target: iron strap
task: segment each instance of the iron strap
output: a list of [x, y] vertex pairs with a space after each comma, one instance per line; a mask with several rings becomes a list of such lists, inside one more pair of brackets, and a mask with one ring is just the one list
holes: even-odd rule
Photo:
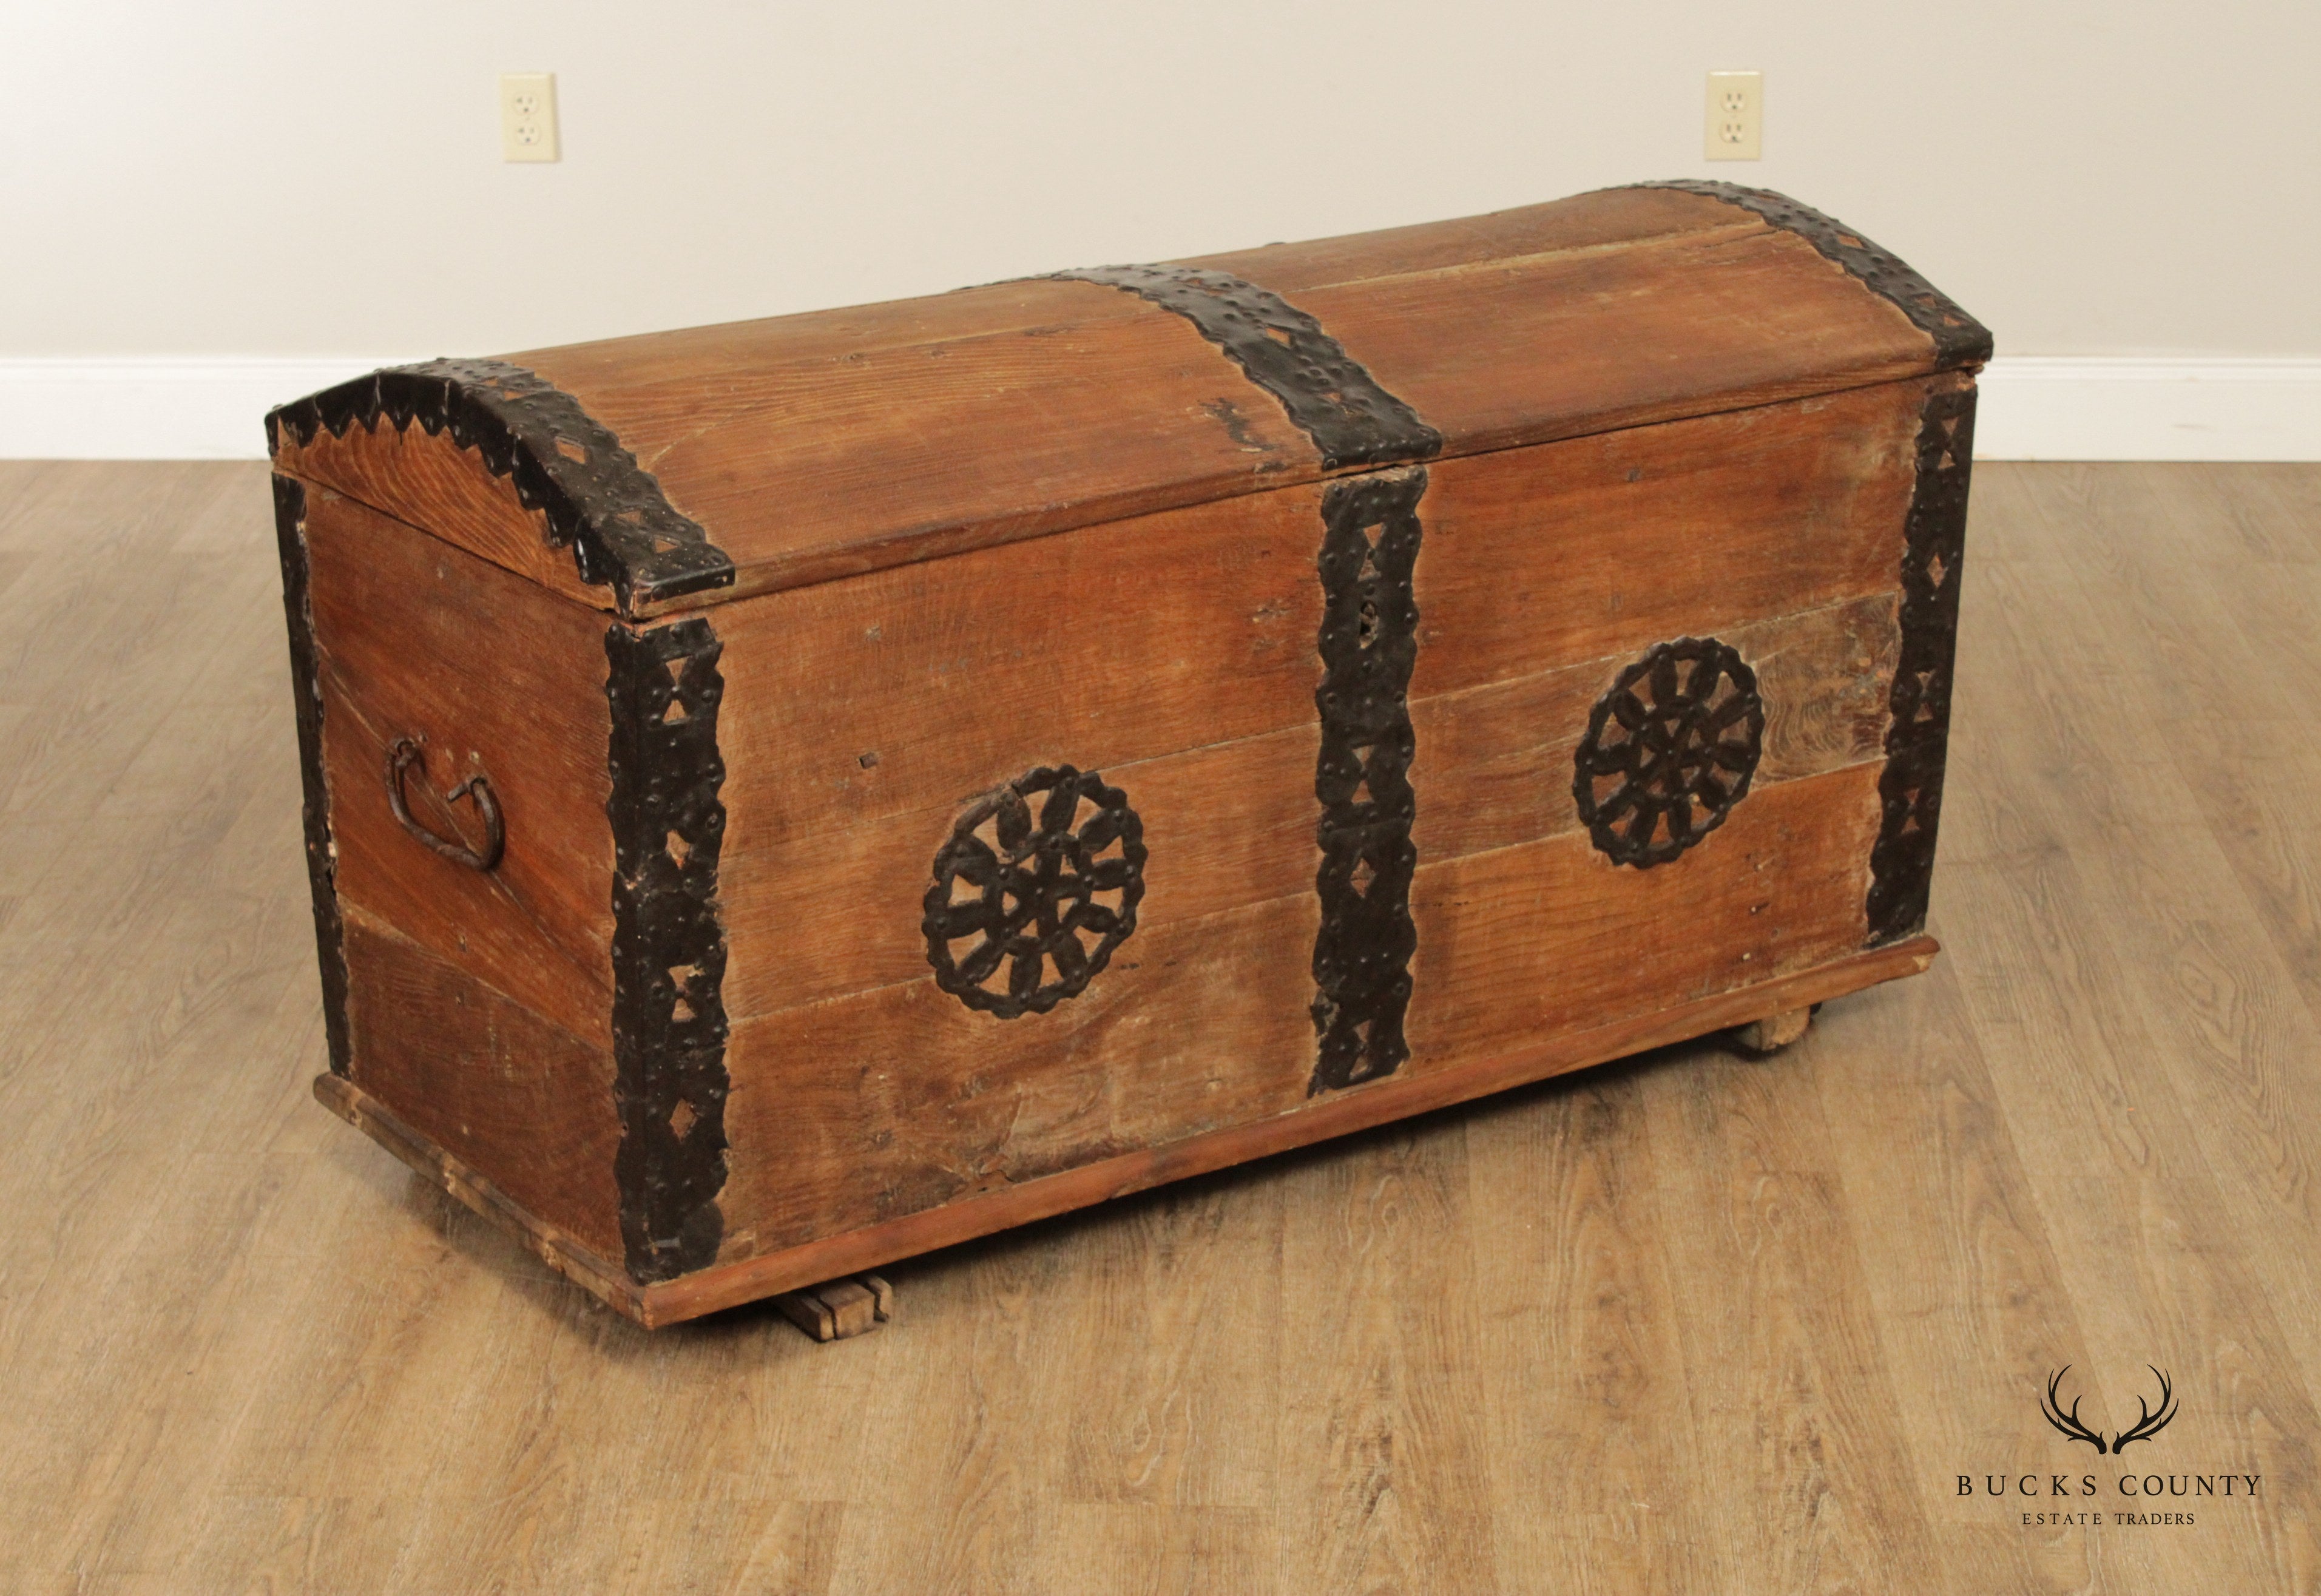
[[1441, 451], [1443, 438], [1410, 406], [1388, 391], [1312, 316], [1270, 291], [1228, 274], [1181, 266], [1125, 265], [1059, 272], [1055, 278], [1097, 283], [1135, 294], [1188, 320], [1280, 405], [1319, 450], [1325, 470], [1427, 460]]
[[1324, 467], [1413, 467], [1350, 478], [1324, 487], [1317, 574], [1325, 601], [1317, 645], [1324, 670], [1315, 695], [1322, 739], [1316, 771], [1319, 924], [1313, 957], [1316, 1054], [1308, 1091], [1339, 1089], [1393, 1073], [1409, 1054], [1403, 1030], [1417, 934], [1408, 907], [1417, 853], [1411, 839], [1415, 798], [1408, 776], [1416, 748], [1406, 697], [1417, 647], [1414, 569], [1423, 534], [1418, 508], [1428, 474], [1414, 464], [1440, 453], [1443, 439], [1409, 404], [1385, 389], [1313, 316], [1270, 291], [1225, 273], [1180, 266], [1133, 265], [1054, 274], [1130, 291], [1187, 319], [1277, 402], [1314, 442]]
[[492, 474], [510, 479], [523, 507], [544, 515], [552, 542], [571, 547], [582, 580], [612, 587], [623, 613], [633, 616], [646, 603], [733, 585], [734, 567], [700, 525], [671, 506], [658, 482], [609, 430], [587, 415], [576, 399], [525, 368], [490, 360], [442, 360], [375, 372], [284, 406], [266, 417], [269, 444], [277, 447], [285, 430], [303, 447], [323, 431], [342, 438], [351, 427], [373, 428], [384, 418], [400, 432], [415, 423], [431, 435], [449, 434], [461, 449], [474, 450]]

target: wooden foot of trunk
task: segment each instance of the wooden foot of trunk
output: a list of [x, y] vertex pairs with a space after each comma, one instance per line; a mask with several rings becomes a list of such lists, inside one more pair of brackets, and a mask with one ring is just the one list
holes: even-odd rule
[[817, 1341], [825, 1342], [866, 1334], [893, 1317], [894, 1295], [891, 1285], [877, 1274], [850, 1277], [796, 1291], [776, 1295], [774, 1304], [787, 1318]]
[[1808, 1028], [1813, 1011], [1810, 1007], [1784, 1011], [1734, 1029], [1729, 1034], [1737, 1044], [1746, 1052], [1761, 1055], [1775, 1053], [1800, 1039]]

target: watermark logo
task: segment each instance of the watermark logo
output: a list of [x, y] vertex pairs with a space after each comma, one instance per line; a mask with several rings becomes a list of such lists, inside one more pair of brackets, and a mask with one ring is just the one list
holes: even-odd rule
[[2116, 1433], [2107, 1448], [2102, 1432], [2087, 1428], [2079, 1418], [2080, 1398], [2075, 1396], [2067, 1413], [2062, 1407], [2058, 1393], [2060, 1383], [2071, 1366], [2067, 1364], [2051, 1375], [2042, 1404], [2042, 1414], [2052, 1427], [2070, 1440], [2089, 1443], [2099, 1456], [2107, 1453], [2117, 1455], [2132, 1442], [2151, 1438], [2173, 1419], [2177, 1411], [2169, 1376], [2153, 1365], [2146, 1364], [2159, 1382], [2160, 1403], [2158, 1409], [2150, 1409], [2139, 1395], [2139, 1420], [2134, 1427]]
[[[2201, 1522], [2198, 1509], [2254, 1510], [2262, 1497], [2263, 1476], [2197, 1458], [2172, 1463], [2184, 1473], [2147, 1473], [2140, 1467], [2067, 1475], [2016, 1467], [2005, 1472], [1957, 1473], [1956, 1495], [2000, 1499], [2019, 1511], [2023, 1528], [2050, 1531], [2163, 1526], [2195, 1528]], [[2050, 1373], [2038, 1406], [2044, 1422], [2069, 1443], [2085, 1443], [2102, 1459], [2116, 1457], [2133, 1443], [2154, 1439], [2173, 1422], [2180, 1411], [2170, 1373], [2149, 1363], [2146, 1367], [2158, 1387], [2156, 1408], [2147, 1390], [2138, 1394], [2136, 1422], [2108, 1434], [2083, 1421], [2080, 1410], [2086, 1393], [2065, 1395], [2070, 1363]]]

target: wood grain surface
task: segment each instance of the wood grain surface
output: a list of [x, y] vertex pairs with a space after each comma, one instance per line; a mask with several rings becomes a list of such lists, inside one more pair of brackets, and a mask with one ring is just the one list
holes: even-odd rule
[[[1057, 323], [967, 333], [934, 342], [854, 348], [842, 355], [784, 360], [742, 375], [689, 373], [645, 395], [628, 386], [598, 390], [554, 351], [511, 357], [572, 395], [652, 472], [673, 505], [702, 524], [737, 567], [734, 587], [698, 596], [703, 603], [1237, 494], [1320, 473], [1320, 455], [1303, 432], [1186, 319], [1115, 288], [1081, 283], [1047, 285], [1081, 305]], [[706, 415], [699, 404], [711, 383], [719, 393]]]
[[[813, 819], [820, 794], [800, 795], [780, 808], [772, 792], [797, 773], [751, 769], [729, 774], [727, 792], [737, 795], [721, 880], [730, 944], [727, 1012], [741, 1019], [927, 976], [919, 909], [935, 852], [969, 794], [890, 814], [841, 812], [781, 836], [778, 821]], [[1138, 921], [1145, 931], [1284, 897], [1313, 895], [1317, 733], [1307, 691], [1303, 725], [1177, 752], [1106, 762], [1100, 771], [1136, 807], [1152, 858]], [[1422, 861], [1439, 862], [1559, 834], [1581, 825], [1571, 798], [1572, 758], [1594, 705], [1620, 670], [1657, 636], [1643, 632], [1634, 650], [1432, 697], [1412, 704], [1422, 787], [1415, 834]], [[1895, 595], [1877, 594], [1720, 632], [1757, 670], [1768, 712], [1763, 752], [1753, 790], [1881, 757], [1898, 639]], [[988, 757], [984, 785], [1089, 751], [1133, 753], [1167, 716], [1130, 716], [1117, 725], [1091, 717], [1077, 739], [1049, 726], [990, 728], [1020, 739], [1013, 751]], [[823, 759], [833, 789], [875, 792], [884, 757], [867, 773], [853, 760]], [[909, 743], [879, 736], [904, 748], [891, 779], [899, 789], [913, 779]], [[764, 721], [749, 745], [771, 748], [780, 719]], [[1210, 689], [1221, 696], [1249, 691], [1250, 679], [1226, 677]], [[957, 743], [930, 739], [940, 756], [961, 752]], [[887, 717], [883, 703], [864, 716], [874, 725]], [[793, 935], [803, 923], [817, 926], [811, 939]]]
[[1907, 381], [1843, 395], [1622, 432], [1430, 467], [1417, 582], [1422, 613], [1412, 699], [1642, 647], [1690, 630], [1698, 634], [1893, 588], [1915, 470], [1914, 444], [1925, 385]]
[[318, 484], [404, 524], [425, 527], [448, 543], [581, 604], [611, 610], [614, 598], [609, 586], [591, 586], [579, 579], [572, 549], [551, 544], [547, 516], [522, 506], [512, 479], [492, 475], [478, 449], [461, 449], [448, 433], [432, 433], [417, 424], [399, 430], [384, 418], [369, 429], [353, 427], [341, 438], [323, 428], [304, 446], [286, 432], [274, 457], [277, 471]]
[[1707, 231], [1641, 240], [1620, 249], [1580, 249], [1302, 290], [1295, 302], [1319, 320], [1377, 378], [1445, 434], [1445, 453], [1476, 453], [1908, 378], [1928, 370], [1930, 340], [1893, 304], [1873, 295], [1798, 234], [1770, 227]]
[[[323, 694], [323, 741], [340, 897], [578, 1036], [610, 1049], [613, 844], [605, 815], [610, 724], [602, 615], [568, 603], [483, 561], [327, 491], [311, 492], [306, 518], [311, 592]], [[425, 764], [405, 772], [403, 789], [412, 816], [437, 834], [474, 844], [484, 834], [471, 803], [446, 804], [442, 796], [479, 771], [489, 780], [505, 820], [505, 857], [484, 873], [438, 856], [394, 818], [384, 781], [389, 745], [404, 736], [421, 741]]]
[[[1221, 1128], [1312, 1110], [1313, 1025], [1306, 1008], [1318, 907], [1309, 886], [1293, 895], [1214, 915], [1142, 926], [1087, 991], [1036, 1025], [1015, 1025], [969, 1010], [921, 971], [915, 979], [737, 1024], [729, 1046], [724, 1263]], [[1461, 858], [1420, 862], [1411, 891], [1418, 937], [1405, 1074], [1416, 1078], [1831, 962], [1863, 945], [1870, 847], [1878, 829], [1877, 764], [1863, 764], [1753, 790], [1713, 838], [1670, 864], [1643, 872], [1612, 866], [1580, 830]], [[1766, 998], [1748, 1020], [1792, 1006]]]
[[350, 1028], [355, 1039], [347, 1078], [462, 1166], [488, 1172], [496, 1190], [542, 1226], [574, 1238], [603, 1258], [624, 1257], [613, 1163], [623, 1131], [614, 1099], [614, 1063], [609, 1049], [555, 1026], [451, 962], [437, 956], [350, 902], [343, 906]]
[[1628, 187], [1606, 189], [1475, 216], [1314, 240], [1283, 242], [1194, 259], [1187, 263], [1255, 280], [1287, 296], [1352, 283], [1625, 246], [1690, 234], [1750, 236], [1757, 231], [1754, 215], [1696, 194], [1667, 188]]
[[[1141, 921], [1154, 926], [1312, 890], [1320, 489], [1305, 486], [872, 574], [718, 611], [727, 696], [720, 724], [729, 820], [720, 873], [731, 956], [724, 999], [735, 1021], [926, 974], [916, 911], [934, 850], [971, 798], [1044, 764], [1095, 769], [1130, 793], [1155, 853]], [[1896, 652], [1893, 608], [1923, 384], [1912, 382], [1434, 465], [1415, 579], [1421, 641], [1409, 696], [1416, 731], [1420, 856], [1433, 861], [1551, 834], [1571, 823], [1570, 759], [1588, 711], [1621, 666], [1655, 643], [1694, 630], [1722, 632], [1769, 671], [1769, 782], [1876, 755], [1886, 730], [1882, 686]]]
[[[1274, 400], [1181, 315], [1095, 282], [1031, 279], [912, 300], [507, 355], [573, 397], [734, 562], [734, 583], [672, 602], [700, 606], [1318, 479], [1323, 457]], [[1746, 211], [1699, 195], [1649, 190], [1597, 194], [1474, 218], [1220, 256], [1206, 261], [1287, 296], [1443, 434], [1444, 459], [1879, 385], [1931, 371], [1934, 343], [1900, 312], [1805, 242]], [[381, 427], [285, 451], [284, 467], [451, 538], [476, 554], [575, 592], [568, 552], [547, 548], [504, 489], [450, 480], [463, 460], [447, 442]]]
[[[2305, 706], [2321, 686], [2321, 468], [2248, 466], [1986, 466], [1979, 470], [1932, 973], [1828, 1004], [1793, 1049], [1756, 1062], [1704, 1040], [920, 1258], [894, 1271], [898, 1318], [871, 1336], [816, 1347], [762, 1307], [651, 1335], [614, 1315], [310, 1099], [323, 1055], [266, 478], [251, 465], [0, 464], [0, 1587], [37, 1592], [892, 1591], [2303, 1591], [2321, 1587], [2316, 1511], [2321, 1063], [2321, 837]], [[2018, 1504], [1957, 1494], [1956, 1476], [2090, 1470], [2036, 1412], [2046, 1375], [2068, 1362], [2103, 1427], [2132, 1422], [2153, 1362], [2172, 1373], [2181, 1409], [2113, 1472], [2262, 1475], [2260, 1497], [2198, 1500], [2196, 1526], [2025, 1527]]]
[[[722, 610], [729, 823], [721, 866], [732, 1035], [721, 1268], [893, 1225], [915, 1213], [1311, 1108], [1315, 656], [1316, 490], [1304, 486], [787, 593]], [[1409, 1072], [1452, 1070], [1557, 1035], [1630, 1019], [1829, 962], [1860, 948], [1895, 634], [1895, 588], [1923, 382], [1912, 381], [1434, 466], [1415, 585], [1424, 631], [1412, 694], [1421, 815]], [[1151, 857], [1136, 935], [1088, 991], [1051, 1014], [1011, 1023], [968, 1009], [933, 983], [918, 916], [934, 849], [968, 798], [1043, 764], [1100, 768], [1138, 809]], [[1767, 672], [1774, 762], [1716, 838], [1658, 871], [1616, 870], [1591, 845], [1570, 801], [1570, 762], [1592, 707], [1627, 660], [1670, 635], [1726, 630]]]
[[[1004, 1141], [984, 1156], [973, 1190], [960, 1190], [954, 1167], [915, 1168], [896, 1183], [906, 1200], [939, 1190], [951, 1200], [912, 1211], [897, 1201], [894, 1216], [850, 1230], [831, 1222], [806, 1227], [815, 1239], [742, 1258], [636, 1292], [636, 1318], [654, 1327], [754, 1301], [766, 1293], [902, 1258], [1151, 1188], [1665, 1045], [1743, 1026], [1792, 1006], [1812, 1006], [1891, 980], [1925, 972], [1940, 946], [1922, 936], [1816, 962], [1795, 959], [1787, 972], [1755, 985], [1718, 990], [1590, 1024], [1526, 1033], [1500, 1053], [1470, 1053], [1303, 1101], [1285, 1092], [1289, 1107], [1266, 1117], [1235, 1118], [1179, 1140], [1092, 1157], [1089, 1162], [1013, 1160]], [[442, 1162], [382, 1136], [381, 1142], [423, 1172], [434, 1173]], [[956, 1149], [958, 1137], [914, 1125], [924, 1148], [939, 1154]], [[317, 1093], [328, 1100], [341, 1090], [334, 1076], [317, 1079]], [[517, 1221], [529, 1245], [547, 1236]], [[925, 1092], [920, 1104], [942, 1105], [934, 1092]]]

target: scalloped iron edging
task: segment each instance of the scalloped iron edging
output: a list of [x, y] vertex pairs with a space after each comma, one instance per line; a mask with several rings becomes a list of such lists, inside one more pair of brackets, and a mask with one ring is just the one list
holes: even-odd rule
[[545, 515], [553, 544], [571, 547], [583, 581], [613, 588], [621, 613], [633, 618], [642, 606], [733, 584], [735, 568], [701, 526], [672, 507], [658, 484], [611, 432], [589, 417], [573, 397], [521, 366], [488, 360], [441, 360], [380, 370], [280, 407], [266, 417], [269, 451], [278, 450], [285, 429], [304, 447], [323, 430], [341, 439], [356, 424], [370, 430], [384, 417], [403, 432], [415, 422], [431, 435], [449, 434], [460, 448], [476, 450], [493, 474], [511, 479], [523, 507]]

